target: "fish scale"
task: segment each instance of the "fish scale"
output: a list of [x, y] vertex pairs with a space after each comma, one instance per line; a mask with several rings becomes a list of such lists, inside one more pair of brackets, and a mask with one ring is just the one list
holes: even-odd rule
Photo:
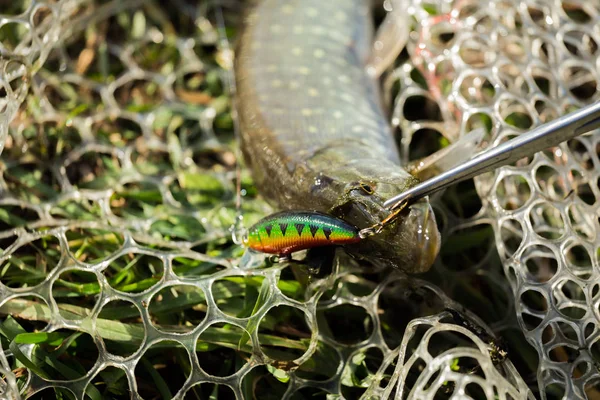
[[336, 145], [343, 151], [363, 159], [382, 157], [398, 165], [399, 157], [387, 120], [381, 110], [378, 85], [364, 71], [363, 64], [370, 51], [371, 23], [368, 2], [358, 2], [354, 0], [323, 2], [315, 0], [291, 1], [267, 0], [259, 3], [248, 19], [245, 36], [251, 37], [253, 45], [240, 47], [238, 55], [238, 94], [242, 120], [258, 120], [272, 131], [261, 131], [260, 137], [253, 129], [245, 129], [242, 134], [248, 138], [248, 146], [260, 151], [268, 137], [276, 134], [280, 148], [276, 151], [291, 171], [303, 164], [321, 149]]

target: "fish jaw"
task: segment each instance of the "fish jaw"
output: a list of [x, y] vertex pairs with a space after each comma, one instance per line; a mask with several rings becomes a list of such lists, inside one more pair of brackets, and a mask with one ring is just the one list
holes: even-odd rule
[[[357, 258], [369, 260], [382, 264], [387, 264], [409, 273], [422, 273], [428, 271], [433, 264], [439, 252], [441, 239], [434, 214], [428, 199], [424, 198], [416, 202], [400, 213], [396, 219], [385, 225], [381, 232], [367, 238], [360, 242], [348, 247], [347, 251]], [[331, 210], [335, 215], [362, 229], [374, 226], [389, 216], [390, 211], [383, 206], [384, 201], [391, 196], [374, 193], [370, 195], [353, 190], [344, 200], [341, 205]]]

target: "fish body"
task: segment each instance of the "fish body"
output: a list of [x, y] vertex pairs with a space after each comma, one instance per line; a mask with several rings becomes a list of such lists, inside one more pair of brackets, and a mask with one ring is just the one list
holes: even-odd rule
[[248, 229], [247, 235], [242, 242], [250, 248], [266, 253], [281, 255], [288, 255], [297, 251], [320, 246], [337, 245], [356, 243], [361, 240], [358, 230], [346, 222], [322, 213], [312, 212], [284, 211], [266, 217]]
[[[260, 0], [252, 3], [239, 39], [235, 67], [238, 112], [241, 128], [242, 149], [261, 193], [276, 206], [284, 210], [311, 209], [334, 215], [361, 229], [373, 225], [389, 216], [389, 211], [382, 206], [385, 200], [417, 183], [417, 179], [401, 168], [399, 154], [381, 103], [378, 83], [366, 72], [365, 66], [371, 50], [373, 29], [369, 0]], [[439, 233], [429, 203], [425, 200], [414, 205], [379, 234], [352, 246], [350, 252], [359, 257], [383, 261], [410, 272], [422, 272], [430, 267], [439, 249]]]

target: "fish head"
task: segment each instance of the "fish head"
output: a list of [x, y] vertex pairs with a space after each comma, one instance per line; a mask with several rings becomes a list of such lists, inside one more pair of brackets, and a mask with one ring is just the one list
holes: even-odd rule
[[[370, 259], [389, 264], [410, 273], [426, 272], [432, 265], [440, 250], [440, 235], [433, 210], [427, 197], [405, 207], [394, 219], [384, 225], [380, 232], [368, 237], [356, 244], [348, 247], [348, 252], [360, 258]], [[364, 167], [357, 166], [351, 171], [355, 180], [348, 182], [343, 194], [330, 212], [361, 229], [375, 226], [388, 217], [391, 211], [384, 206], [385, 201], [394, 196], [415, 185], [418, 181], [405, 171], [396, 166], [374, 170], [373, 163]]]

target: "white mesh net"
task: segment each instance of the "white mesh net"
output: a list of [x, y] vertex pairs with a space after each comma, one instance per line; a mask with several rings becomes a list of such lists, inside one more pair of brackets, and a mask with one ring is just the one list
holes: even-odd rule
[[[532, 393], [511, 362], [517, 358], [520, 374], [535, 370], [516, 324], [510, 290], [515, 294], [518, 322], [540, 356], [540, 384], [552, 398], [562, 389], [567, 397], [580, 396], [598, 374], [593, 356], [598, 314], [598, 285], [594, 286], [597, 242], [595, 209], [597, 157], [594, 136], [578, 139], [556, 151], [536, 155], [530, 163], [508, 168], [476, 181], [482, 207], [465, 207], [479, 198], [473, 193], [450, 191], [435, 201], [446, 244], [430, 278], [508, 340], [508, 359], [504, 359], [485, 323], [466, 310], [467, 322], [443, 310], [462, 308], [431, 283], [359, 264], [338, 253], [332, 273], [309, 277], [302, 266], [283, 264], [239, 268], [241, 249], [231, 243], [229, 228], [235, 220], [234, 143], [216, 31], [211, 21], [214, 6], [207, 2], [65, 1], [24, 2], [10, 8], [9, 18], [0, 19], [0, 36], [4, 58], [0, 138], [5, 147], [0, 164], [0, 397], [151, 398], [307, 398], [328, 396], [350, 398], [525, 398]], [[418, 28], [409, 48], [410, 58], [387, 80], [392, 92], [401, 88], [396, 108], [404, 137], [415, 143], [426, 128], [444, 133], [452, 140], [480, 124], [491, 127], [488, 139], [498, 141], [518, 132], [525, 119], [532, 126], [577, 106], [590, 78], [595, 76], [595, 10], [572, 3], [530, 6], [501, 1], [483, 9], [466, 2], [413, 3]], [[243, 170], [244, 216], [247, 225], [271, 211], [256, 194]], [[440, 108], [403, 106], [418, 97], [432, 99]], [[505, 283], [494, 247], [494, 236], [510, 280]], [[566, 19], [570, 14], [592, 18], [586, 25]], [[414, 65], [424, 72], [427, 89], [420, 84]], [[585, 102], [596, 98], [595, 86]]]
[[0, 4], [2, 15], [0, 22], [0, 83], [0, 153], [8, 132], [9, 123], [14, 119], [21, 103], [24, 99], [29, 88], [31, 75], [37, 71], [43, 64], [48, 54], [59, 39], [60, 32], [65, 30], [65, 22], [72, 14], [80, 1], [64, 1], [58, 2], [33, 0], [20, 2], [5, 1]]
[[[585, 104], [598, 100], [598, 33], [599, 6], [593, 2], [573, 1], [494, 1], [485, 4], [473, 1], [414, 1], [411, 11], [419, 27], [413, 34], [409, 50], [411, 62], [398, 68], [388, 85], [398, 79], [404, 88], [396, 100], [394, 122], [402, 127], [405, 152], [413, 140], [434, 130], [451, 141], [478, 127], [485, 127], [488, 133], [487, 144], [494, 145]], [[577, 138], [475, 180], [475, 185], [482, 203], [481, 211], [463, 224], [452, 223], [450, 230], [454, 234], [486, 222], [493, 227], [496, 246], [514, 295], [518, 322], [528, 341], [537, 351], [540, 359], [538, 373], [540, 389], [550, 397], [595, 398], [598, 394], [596, 387], [600, 374], [598, 367], [598, 302], [600, 290], [598, 271], [598, 167], [598, 134], [592, 134]], [[427, 101], [432, 105], [422, 120], [413, 120], [404, 110], [414, 101]], [[448, 272], [454, 268], [437, 265]]]

